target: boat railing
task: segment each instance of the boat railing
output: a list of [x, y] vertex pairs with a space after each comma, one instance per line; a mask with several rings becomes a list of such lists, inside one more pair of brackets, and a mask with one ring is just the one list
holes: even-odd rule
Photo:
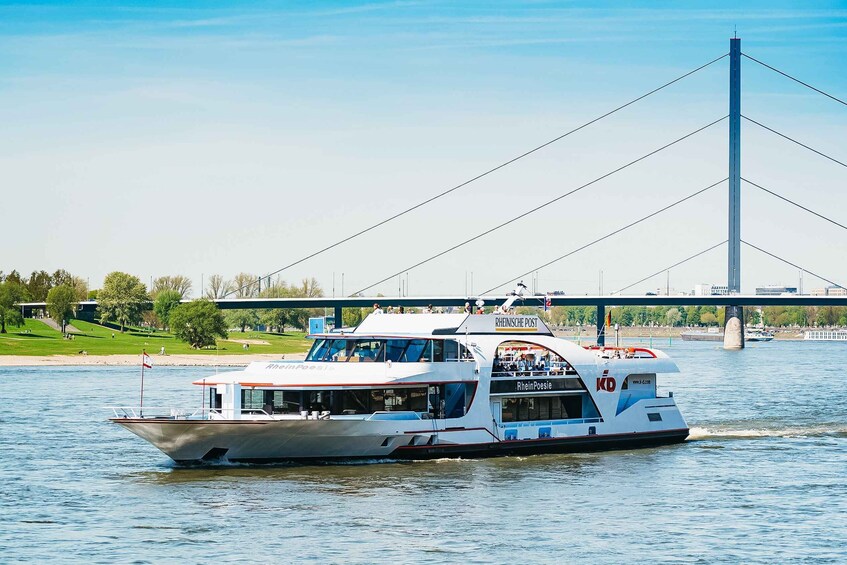
[[414, 411], [377, 411], [364, 419], [373, 421], [376, 420], [388, 420], [392, 421], [405, 420], [422, 420], [420, 414]]
[[602, 356], [606, 355], [610, 358], [629, 359], [638, 358], [636, 359], [653, 358], [657, 358], [657, 355], [650, 349], [638, 347], [610, 347], [593, 345], [591, 346], [584, 346], [584, 349], [591, 351]]
[[560, 367], [550, 367], [543, 369], [522, 370], [507, 368], [498, 368], [492, 370], [492, 378], [503, 377], [542, 377], [547, 378], [551, 377], [572, 376], [576, 376], [577, 372], [572, 368], [565, 369]]
[[187, 408], [146, 406], [142, 407], [122, 406], [112, 406], [111, 409], [115, 418], [126, 418], [133, 419], [156, 418], [189, 419], [196, 419], [209, 413], [209, 408]]

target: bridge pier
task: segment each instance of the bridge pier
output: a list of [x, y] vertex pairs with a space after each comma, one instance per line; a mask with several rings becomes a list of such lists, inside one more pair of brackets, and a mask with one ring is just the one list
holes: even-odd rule
[[732, 350], [743, 349], [745, 346], [744, 333], [744, 321], [743, 308], [740, 306], [725, 306], [725, 313], [724, 338], [724, 349]]
[[597, 306], [596, 326], [597, 332], [596, 344], [601, 347], [605, 346], [605, 305], [599, 304]]
[[343, 327], [343, 308], [340, 306], [334, 306], [334, 316], [335, 320], [334, 329], [337, 329]]

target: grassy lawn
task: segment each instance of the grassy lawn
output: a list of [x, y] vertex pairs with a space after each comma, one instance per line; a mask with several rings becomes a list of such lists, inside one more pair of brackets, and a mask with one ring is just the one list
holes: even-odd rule
[[[159, 353], [161, 347], [165, 347], [166, 354], [216, 354], [215, 349], [195, 350], [168, 333], [159, 331], [151, 333], [135, 328], [128, 329], [122, 334], [109, 328], [77, 319], [71, 324], [81, 331], [73, 340], [64, 339], [60, 333], [38, 320], [26, 319], [23, 328], [7, 327], [7, 334], [0, 334], [0, 355], [71, 355], [86, 351], [89, 355], [138, 354], [144, 349], [153, 354]], [[304, 338], [305, 333], [291, 332], [284, 334], [272, 334], [248, 331], [243, 333], [237, 331], [229, 333], [229, 340], [217, 340], [217, 354], [277, 354], [305, 352], [312, 343]], [[231, 340], [251, 340], [267, 342], [267, 344], [251, 343], [246, 351], [242, 344]]]

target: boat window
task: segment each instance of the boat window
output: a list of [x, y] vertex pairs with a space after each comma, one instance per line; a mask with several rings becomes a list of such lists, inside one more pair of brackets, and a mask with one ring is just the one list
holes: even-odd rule
[[381, 352], [382, 344], [381, 340], [357, 340], [355, 347], [351, 356], [351, 360], [366, 362], [382, 361], [383, 356]]
[[346, 361], [348, 357], [346, 350], [347, 340], [339, 339], [332, 340], [332, 341], [327, 349], [326, 357], [325, 358], [330, 361]]
[[335, 392], [341, 396], [341, 413], [346, 415], [355, 414], [369, 414], [373, 412], [369, 407], [370, 390], [345, 390]]
[[266, 392], [272, 392], [270, 391], [251, 389], [241, 389], [241, 406], [243, 410], [262, 410], [266, 404], [265, 397]]
[[317, 411], [322, 412], [331, 410], [331, 395], [332, 391], [324, 390], [319, 391], [309, 391], [306, 406], [309, 411]]
[[278, 414], [295, 414], [300, 412], [301, 408], [301, 391], [283, 391], [277, 390], [273, 392], [272, 401], [273, 413]]
[[306, 358], [307, 361], [324, 362], [418, 362], [471, 361], [473, 356], [470, 350], [456, 340], [404, 339], [364, 339], [338, 338], [316, 340]]
[[432, 343], [432, 362], [444, 362], [444, 341], [440, 340], [434, 340]]
[[307, 361], [316, 361], [321, 360], [325, 357], [327, 345], [327, 340], [323, 339], [319, 339], [315, 341], [306, 358]]
[[582, 395], [562, 395], [560, 396], [547, 396], [512, 398], [502, 398], [501, 421], [506, 422], [549, 420], [583, 418], [583, 407]]
[[385, 360], [395, 362], [399, 362], [401, 359], [408, 343], [408, 340], [394, 339], [390, 339], [385, 342]]
[[409, 341], [401, 361], [409, 362], [428, 361], [430, 360], [431, 342], [421, 339]]

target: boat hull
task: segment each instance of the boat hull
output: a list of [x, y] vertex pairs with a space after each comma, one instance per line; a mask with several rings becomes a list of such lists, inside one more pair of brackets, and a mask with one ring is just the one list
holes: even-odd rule
[[285, 462], [327, 462], [353, 460], [420, 460], [444, 458], [475, 458], [553, 453], [583, 452], [660, 446], [683, 442], [689, 434], [688, 428], [611, 434], [595, 434], [580, 436], [460, 443], [440, 442], [436, 432], [405, 432], [391, 428], [387, 421], [362, 434], [361, 423], [277, 421], [250, 422], [137, 419], [113, 419], [117, 423], [150, 442], [178, 463], [191, 464], [206, 462], [280, 463]]
[[719, 342], [724, 342], [724, 333], [695, 332], [684, 332], [679, 335], [683, 341], [696, 341]]

